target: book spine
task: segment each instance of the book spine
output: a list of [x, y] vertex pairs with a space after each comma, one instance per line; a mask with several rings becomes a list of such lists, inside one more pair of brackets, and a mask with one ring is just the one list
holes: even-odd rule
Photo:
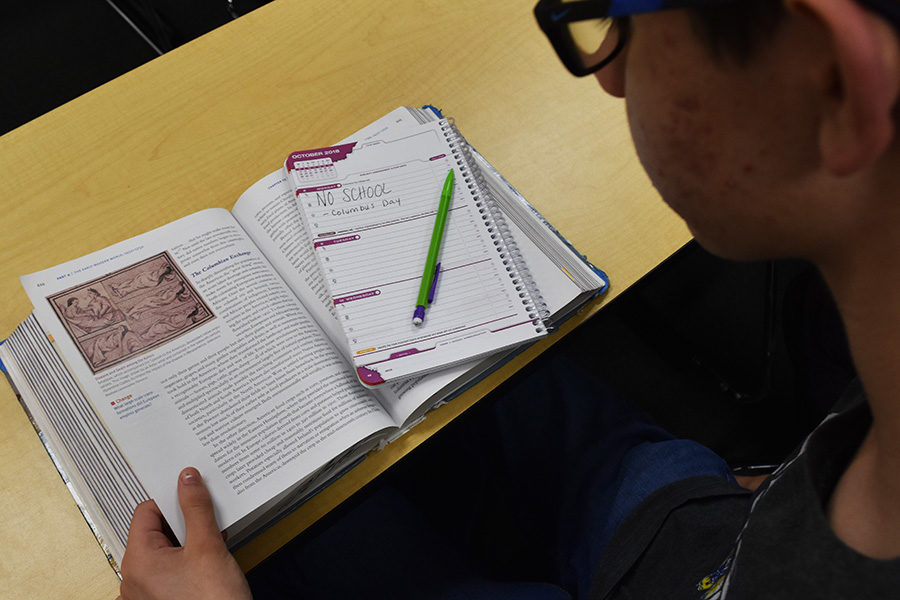
[[475, 198], [476, 205], [487, 229], [513, 283], [521, 301], [528, 311], [529, 317], [533, 319], [538, 332], [543, 332], [547, 329], [550, 312], [530, 271], [521, 254], [503, 213], [494, 199], [482, 174], [470, 152], [469, 147], [457, 129], [452, 119], [445, 119], [442, 123], [441, 128], [451, 148], [461, 176]]

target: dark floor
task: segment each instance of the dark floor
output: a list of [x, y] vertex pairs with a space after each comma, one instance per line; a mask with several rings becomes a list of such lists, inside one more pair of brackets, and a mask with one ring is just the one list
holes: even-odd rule
[[[696, 439], [712, 448], [734, 466], [779, 462], [825, 414], [854, 374], [835, 305], [816, 271], [801, 262], [735, 263], [714, 257], [692, 242], [621, 296], [567, 342], [585, 349], [579, 353], [612, 386], [641, 406], [675, 435]], [[597, 338], [610, 340], [598, 346]]]
[[0, 133], [5, 133], [78, 96], [184, 43], [264, 4], [270, 0], [78, 0], [27, 0], [27, 2], [5, 2], [0, 22]]
[[[614, 388], [637, 403], [674, 434], [704, 442], [736, 466], [776, 463], [815, 424], [853, 374], [840, 324], [828, 294], [817, 274], [799, 262], [733, 264], [713, 257], [691, 243], [562, 342]], [[257, 7], [266, 1], [136, 0], [93, 0], [89, 1], [33, 0], [8, 7], [0, 23], [0, 133], [6, 132], [164, 52]], [[464, 427], [467, 419], [478, 417], [478, 405], [450, 427]], [[426, 444], [435, 451], [441, 451], [441, 434]], [[414, 464], [417, 452], [403, 461]]]

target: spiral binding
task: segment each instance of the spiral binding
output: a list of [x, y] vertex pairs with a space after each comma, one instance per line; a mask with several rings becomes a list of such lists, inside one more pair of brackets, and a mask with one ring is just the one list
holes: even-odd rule
[[476, 205], [497, 250], [522, 302], [536, 326], [536, 330], [541, 333], [547, 329], [550, 312], [528, 267], [525, 263], [503, 213], [499, 208], [483, 178], [480, 169], [473, 167], [475, 163], [467, 144], [451, 119], [443, 119], [440, 127], [450, 147], [462, 177], [473, 196]]

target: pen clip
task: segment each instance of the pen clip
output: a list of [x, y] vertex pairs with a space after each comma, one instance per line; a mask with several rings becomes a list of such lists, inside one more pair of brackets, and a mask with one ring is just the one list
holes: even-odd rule
[[441, 264], [439, 261], [436, 265], [435, 271], [432, 278], [432, 283], [428, 295], [428, 304], [430, 305], [433, 301], [435, 294], [436, 286]]

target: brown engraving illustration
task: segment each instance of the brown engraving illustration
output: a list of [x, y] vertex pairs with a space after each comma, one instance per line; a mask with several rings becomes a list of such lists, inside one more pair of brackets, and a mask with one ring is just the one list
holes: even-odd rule
[[117, 271], [61, 292], [47, 298], [69, 334], [94, 373], [98, 372], [161, 345], [182, 335], [215, 317], [167, 252], [157, 255]]

